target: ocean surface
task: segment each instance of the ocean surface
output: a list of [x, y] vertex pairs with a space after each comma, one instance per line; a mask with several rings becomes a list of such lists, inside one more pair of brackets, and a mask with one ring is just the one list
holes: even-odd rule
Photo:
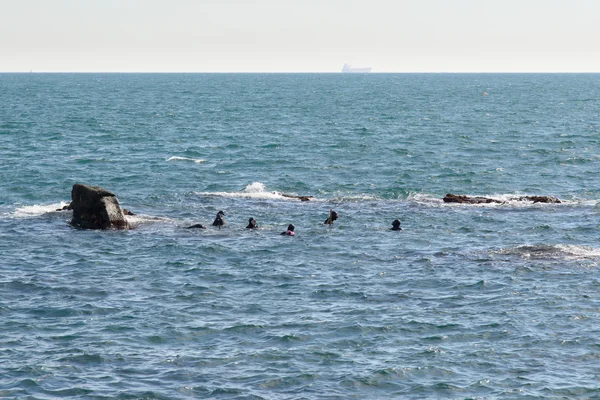
[[[75, 398], [93, 399], [600, 399], [600, 74], [0, 74], [0, 398], [31, 399]], [[54, 211], [69, 203], [74, 183], [96, 185], [115, 192], [122, 206], [133, 211], [130, 230], [88, 231], [70, 227], [70, 211]], [[492, 197], [503, 202], [477, 205], [443, 203], [445, 193]], [[561, 204], [534, 203], [514, 199], [529, 195], [556, 196]], [[209, 225], [220, 209], [228, 223], [221, 230]], [[323, 224], [331, 208], [340, 214], [332, 226]], [[279, 235], [291, 222], [297, 228], [295, 237]], [[250, 216], [258, 220], [259, 230], [244, 229]], [[403, 231], [389, 230], [395, 218], [401, 219]], [[307, 203], [285, 195], [315, 196]], [[206, 230], [184, 228], [197, 222], [208, 226]]]

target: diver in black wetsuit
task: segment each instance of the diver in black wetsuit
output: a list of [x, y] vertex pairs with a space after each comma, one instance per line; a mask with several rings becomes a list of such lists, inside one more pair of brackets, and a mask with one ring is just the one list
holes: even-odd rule
[[400, 220], [396, 219], [392, 222], [392, 226], [391, 230], [398, 231], [402, 230], [402, 228], [400, 226]]
[[212, 224], [212, 226], [218, 226], [220, 230], [220, 227], [225, 225], [226, 223], [224, 218], [225, 214], [223, 211], [218, 211], [214, 220]]
[[330, 212], [330, 216], [324, 222], [324, 224], [333, 224], [334, 221], [338, 219], [338, 213], [332, 210]]

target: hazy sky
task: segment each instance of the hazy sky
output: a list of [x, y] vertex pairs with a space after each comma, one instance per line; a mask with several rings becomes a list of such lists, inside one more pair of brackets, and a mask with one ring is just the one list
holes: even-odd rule
[[90, 71], [251, 72], [338, 72], [345, 62], [358, 66], [372, 66], [374, 72], [514, 72], [600, 72], [600, 0], [0, 0], [0, 71]]

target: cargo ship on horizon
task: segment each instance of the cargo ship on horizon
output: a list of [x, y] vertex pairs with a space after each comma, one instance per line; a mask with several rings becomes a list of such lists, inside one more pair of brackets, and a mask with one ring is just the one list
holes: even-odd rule
[[367, 73], [371, 72], [372, 68], [370, 67], [353, 67], [352, 65], [345, 63], [342, 69], [343, 74], [344, 73]]

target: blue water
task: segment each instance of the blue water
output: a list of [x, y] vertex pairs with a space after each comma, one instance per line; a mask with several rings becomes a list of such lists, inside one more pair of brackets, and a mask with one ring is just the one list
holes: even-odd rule
[[[600, 74], [0, 74], [0, 398], [230, 399], [429, 399], [600, 398], [600, 185]], [[70, 211], [53, 211], [69, 202], [73, 183], [95, 184], [116, 193], [122, 206], [135, 212], [129, 231], [83, 231], [69, 227]], [[440, 199], [447, 193], [495, 197], [505, 203], [480, 205], [445, 204]], [[219, 209], [225, 211], [228, 224], [221, 229], [189, 230], [184, 227], [198, 222], [208, 226]], [[510, 199], [524, 195], [551, 195], [562, 199], [562, 204], [533, 204]], [[331, 228], [323, 223], [332, 207], [340, 216]], [[280, 236], [290, 222], [296, 226], [296, 237]], [[257, 218], [260, 230], [245, 230], [249, 217]], [[389, 230], [395, 218], [402, 220], [403, 232]], [[304, 203], [282, 194], [315, 196]]]

